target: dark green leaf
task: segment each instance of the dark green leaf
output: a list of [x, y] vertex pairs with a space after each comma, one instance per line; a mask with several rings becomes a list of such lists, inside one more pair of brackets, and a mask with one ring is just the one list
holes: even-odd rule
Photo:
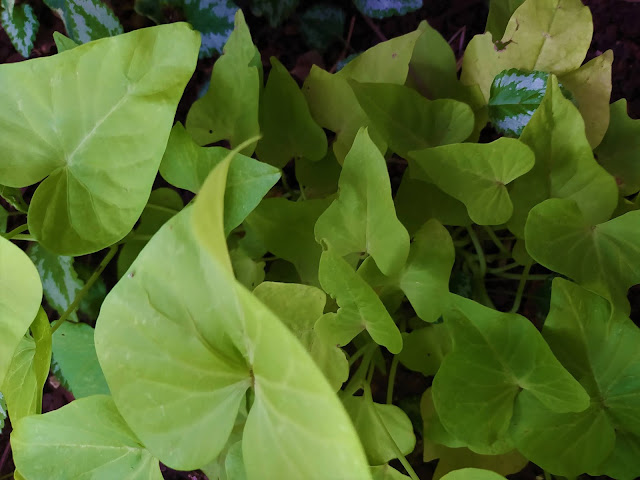
[[122, 26], [113, 12], [103, 1], [97, 0], [45, 0], [44, 3], [59, 15], [63, 22], [70, 38], [77, 43], [86, 43], [100, 38], [118, 35], [124, 33]]
[[300, 30], [306, 42], [310, 47], [321, 51], [325, 50], [334, 43], [342, 38], [345, 22], [345, 14], [342, 9], [334, 6], [333, 5], [313, 5], [300, 16]]
[[6, 8], [0, 13], [1, 23], [6, 33], [14, 47], [24, 58], [28, 58], [34, 45], [35, 40], [40, 24], [31, 6], [27, 4], [21, 4], [11, 10]]

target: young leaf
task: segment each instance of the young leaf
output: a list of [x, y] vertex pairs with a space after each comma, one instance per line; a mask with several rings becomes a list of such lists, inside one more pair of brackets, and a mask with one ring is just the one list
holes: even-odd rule
[[292, 158], [304, 157], [310, 160], [315, 161], [322, 159], [327, 151], [327, 139], [323, 130], [312, 118], [306, 101], [297, 84], [285, 68], [276, 58], [272, 56], [271, 61], [272, 68], [261, 99], [260, 108], [260, 121], [263, 136], [257, 145], [256, 152], [258, 158], [262, 161], [280, 168], [284, 167]]
[[74, 48], [79, 45], [74, 41], [56, 30], [53, 34], [53, 38], [57, 48], [59, 54], [60, 53]]
[[362, 108], [374, 126], [392, 150], [399, 155], [406, 158], [409, 151], [462, 142], [468, 138], [474, 128], [474, 117], [471, 108], [465, 104], [451, 99], [428, 100], [414, 90], [402, 85], [351, 82], [349, 82]]
[[590, 9], [579, 0], [526, 0], [513, 14], [508, 23], [502, 40], [495, 45], [490, 33], [475, 36], [468, 45], [463, 58], [461, 81], [467, 85], [478, 84], [487, 102], [491, 84], [495, 76], [501, 71], [512, 68], [517, 68], [530, 71], [534, 70], [545, 71], [559, 75], [578, 69], [585, 57], [591, 41], [593, 27]]
[[627, 99], [622, 99], [610, 105], [611, 113], [611, 119], [605, 136], [594, 152], [597, 156], [598, 162], [615, 178], [622, 195], [630, 195], [640, 191], [640, 164], [637, 160], [640, 155], [640, 120], [631, 119], [627, 113]]
[[210, 57], [223, 51], [223, 46], [228, 39], [232, 32], [234, 27], [234, 16], [239, 9], [234, 2], [230, 0], [182, 0], [182, 6], [186, 20], [197, 30], [201, 33], [202, 42], [199, 54], [200, 58], [205, 58]]
[[3, 28], [17, 52], [25, 58], [28, 58], [33, 47], [40, 23], [31, 6], [27, 4], [21, 4], [12, 10], [4, 9], [0, 14], [1, 22]]
[[94, 330], [88, 324], [64, 322], [53, 335], [52, 348], [53, 353], [52, 366], [52, 371], [65, 387], [77, 398], [87, 397], [93, 395], [110, 393], [98, 361], [94, 341]]
[[331, 297], [335, 299], [340, 308], [335, 316], [324, 317], [316, 326], [320, 335], [330, 341], [339, 345], [345, 345], [363, 330], [367, 330], [375, 342], [384, 346], [392, 353], [397, 354], [402, 350], [402, 338], [400, 332], [379, 298], [373, 290], [352, 268], [342, 257], [331, 249], [323, 252], [320, 261], [319, 277], [322, 287]]
[[278, 27], [284, 20], [290, 16], [299, 4], [299, 0], [253, 0], [251, 4], [251, 10], [254, 15], [259, 16], [265, 16], [272, 29]]
[[344, 30], [345, 20], [345, 13], [341, 8], [325, 4], [320, 5], [314, 5], [307, 9], [300, 17], [300, 30], [307, 44], [312, 48], [323, 51], [342, 38]]
[[36, 317], [39, 310], [42, 297], [42, 286], [38, 272], [33, 264], [22, 250], [8, 240], [0, 236], [0, 378], [0, 388], [2, 387], [14, 353], [23, 336]]
[[326, 300], [326, 295], [321, 289], [306, 285], [266, 282], [259, 285], [253, 292], [255, 296], [274, 312], [291, 331], [306, 349], [324, 374], [334, 390], [338, 391], [348, 377], [349, 367], [345, 354], [335, 343], [330, 343], [321, 338], [315, 330], [315, 324], [322, 315]]
[[433, 383], [433, 398], [436, 411], [446, 430], [471, 447], [488, 448], [497, 441], [504, 439], [512, 421], [514, 406], [528, 398], [534, 398], [553, 411], [561, 413], [584, 411], [589, 405], [589, 397], [583, 388], [557, 360], [534, 326], [526, 318], [513, 314], [501, 313], [461, 297], [452, 296], [452, 308], [445, 316], [445, 323], [452, 337], [453, 350], [443, 361]]
[[634, 211], [600, 224], [590, 223], [584, 216], [575, 202], [569, 199], [550, 199], [531, 209], [525, 229], [526, 246], [529, 253], [535, 260], [550, 269], [571, 278], [584, 287], [608, 299], [618, 308], [625, 310], [629, 309], [626, 293], [630, 286], [640, 283], [640, 272], [636, 267], [640, 261], [640, 247], [636, 240], [640, 234], [640, 211]]
[[70, 38], [77, 43], [86, 43], [100, 38], [119, 35], [123, 33], [124, 31], [118, 19], [110, 8], [103, 2], [99, 0], [45, 0], [44, 3], [55, 12], [56, 12], [63, 22]]
[[[532, 151], [517, 139], [501, 138], [489, 144], [478, 144], [468, 143], [449, 145], [416, 151], [410, 153], [412, 173], [420, 175], [427, 181], [431, 181], [441, 190], [464, 203], [471, 219], [481, 225], [499, 225], [505, 223], [512, 216], [513, 206], [506, 185], [529, 171], [534, 165], [535, 159]], [[460, 186], [465, 184], [466, 188], [461, 190]]]
[[570, 198], [576, 201], [584, 215], [591, 221], [598, 223], [608, 220], [617, 203], [617, 190], [614, 179], [594, 160], [591, 148], [584, 134], [584, 123], [579, 113], [573, 104], [563, 96], [556, 79], [551, 77], [544, 100], [521, 135], [520, 140], [532, 149], [535, 155], [535, 164], [531, 170], [520, 178], [516, 179], [510, 192], [513, 203], [514, 213], [508, 224], [509, 229], [519, 237], [523, 237], [525, 223], [530, 209], [549, 197]]
[[485, 31], [491, 33], [493, 38], [496, 40], [502, 38], [510, 18], [516, 10], [525, 0], [490, 0], [488, 16]]
[[309, 200], [300, 202], [293, 202], [283, 198], [270, 198], [262, 201], [258, 206], [247, 218], [245, 223], [262, 242], [266, 249], [278, 257], [294, 264], [303, 282], [312, 285], [319, 285], [318, 278], [318, 269], [322, 248], [315, 240], [313, 229], [320, 215], [326, 210], [330, 203], [328, 199]]
[[[516, 406], [515, 417], [511, 432], [519, 450], [538, 465], [557, 475], [574, 476], [586, 471], [593, 475], [613, 475], [611, 469], [627, 470], [620, 478], [636, 478], [640, 473], [637, 462], [626, 464], [616, 462], [616, 456], [621, 461], [632, 444], [640, 442], [640, 421], [635, 413], [640, 407], [640, 355], [636, 347], [640, 339], [637, 327], [625, 316], [614, 310], [606, 300], [564, 279], [554, 279], [550, 314], [545, 322], [543, 334], [549, 345], [563, 365], [580, 381], [591, 397], [591, 405], [588, 410], [578, 413], [564, 414], [554, 413], [533, 399]], [[567, 441], [557, 442], [559, 431]]]
[[[262, 64], [241, 10], [237, 10], [235, 18], [235, 26], [224, 48], [224, 52], [214, 65], [211, 77], [210, 86], [205, 95], [194, 102], [187, 116], [186, 129], [198, 144], [204, 146], [226, 139], [234, 147], [251, 138], [258, 136], [260, 132], [258, 112], [260, 91], [262, 84]], [[254, 151], [255, 143], [244, 148], [243, 154], [249, 155]]]
[[[5, 107], [0, 115], [0, 137], [5, 153], [0, 162], [0, 182], [16, 187], [25, 187], [46, 178], [35, 191], [29, 210], [29, 230], [49, 251], [65, 255], [79, 255], [99, 250], [121, 239], [134, 225], [146, 203], [165, 147], [179, 98], [194, 69], [199, 35], [184, 23], [177, 23], [139, 30], [113, 38], [100, 40], [58, 55], [0, 67], [0, 85], [13, 87], [1, 89], [1, 102]], [[128, 63], [134, 53], [141, 58], [132, 68]], [[71, 92], [85, 92], [82, 103]], [[33, 91], [41, 91], [42, 97], [32, 96]], [[104, 85], [96, 95], [96, 85]], [[154, 114], [148, 115], [148, 108], [153, 108]]]
[[373, 257], [382, 272], [389, 275], [399, 271], [406, 261], [409, 251], [409, 234], [397, 218], [391, 195], [391, 188], [385, 160], [369, 136], [366, 129], [361, 129], [358, 134], [349, 153], [345, 158], [339, 182], [339, 196], [319, 218], [315, 226], [315, 235], [318, 242], [326, 242], [340, 257], [355, 252], [367, 252]]
[[0, 185], [0, 196], [15, 209], [19, 212], [27, 214], [28, 210], [28, 206], [24, 200], [21, 189], [17, 188]]
[[380, 19], [396, 15], [400, 16], [419, 9], [422, 7], [423, 1], [421, 0], [390, 0], [381, 2], [377, 0], [354, 0], [355, 5], [361, 13], [369, 17]]
[[30, 416], [13, 425], [14, 429], [11, 435], [11, 441], [16, 467], [27, 478], [32, 480], [83, 478], [126, 478], [132, 480], [163, 480], [158, 461], [147, 451], [120, 415], [111, 398], [107, 396], [99, 395], [75, 401], [57, 410], [44, 415]]
[[444, 358], [451, 349], [451, 340], [446, 328], [443, 324], [434, 324], [411, 331], [413, 332], [403, 334], [403, 349], [398, 355], [399, 361], [407, 368], [413, 371], [419, 372], [426, 376], [434, 376], [437, 372]]

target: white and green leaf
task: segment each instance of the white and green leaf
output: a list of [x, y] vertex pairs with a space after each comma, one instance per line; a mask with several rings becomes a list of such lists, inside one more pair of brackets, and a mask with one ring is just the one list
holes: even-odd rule
[[23, 57], [28, 58], [33, 47], [34, 43], [39, 27], [39, 21], [30, 5], [26, 4], [21, 4], [11, 10], [5, 8], [0, 15], [2, 25], [11, 42], [15, 48]]

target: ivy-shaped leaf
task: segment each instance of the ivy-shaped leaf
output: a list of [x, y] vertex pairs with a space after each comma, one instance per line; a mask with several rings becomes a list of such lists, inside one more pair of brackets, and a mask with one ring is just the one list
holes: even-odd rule
[[292, 158], [302, 157], [314, 161], [321, 160], [327, 153], [327, 139], [323, 130], [312, 118], [306, 101], [297, 84], [285, 68], [276, 58], [272, 56], [271, 61], [272, 68], [265, 88], [261, 98], [260, 109], [260, 122], [262, 129], [262, 138], [257, 145], [256, 152], [258, 158], [262, 161], [280, 168], [284, 167]]
[[[488, 144], [465, 143], [438, 147], [416, 151], [410, 153], [412, 173], [420, 178], [432, 182], [444, 192], [465, 204], [470, 218], [479, 225], [499, 225], [508, 221], [513, 212], [513, 206], [506, 185], [531, 170], [535, 162], [533, 152], [526, 145], [515, 139], [501, 138]], [[467, 186], [463, 190], [460, 185]]]
[[[0, 137], [4, 150], [0, 165], [0, 183], [22, 188], [44, 179], [34, 193], [29, 209], [28, 223], [30, 232], [50, 251], [64, 255], [79, 255], [99, 250], [123, 238], [132, 228], [146, 204], [169, 134], [178, 101], [195, 67], [199, 39], [197, 34], [184, 22], [138, 30], [121, 36], [99, 40], [58, 55], [0, 67], [0, 100], [4, 107], [0, 116]], [[84, 101], [77, 102], [77, 92], [83, 92]], [[137, 59], [135, 68], [129, 64], [133, 55]]]
[[422, 8], [423, 0], [387, 0], [383, 1], [375, 0], [354, 0], [355, 5], [358, 10], [365, 15], [372, 18], [384, 18], [396, 15], [400, 16], [419, 9]]
[[341, 8], [325, 4], [313, 5], [304, 12], [300, 17], [300, 30], [306, 43], [312, 48], [323, 51], [342, 38], [345, 24], [345, 13]]
[[316, 239], [329, 245], [337, 255], [343, 256], [355, 252], [367, 252], [373, 257], [381, 271], [388, 275], [399, 271], [404, 264], [409, 252], [409, 234], [397, 218], [392, 198], [389, 176], [384, 158], [370, 138], [366, 129], [361, 129], [358, 134], [349, 153], [345, 158], [339, 182], [339, 196], [319, 218], [315, 226]]
[[16, 466], [25, 477], [34, 480], [43, 480], [53, 478], [126, 478], [132, 480], [163, 480], [158, 461], [144, 447], [120, 415], [111, 397], [99, 395], [77, 400], [48, 414], [26, 417], [13, 426], [14, 430], [11, 435], [11, 442]]
[[119, 35], [124, 33], [122, 26], [112, 10], [101, 0], [45, 0], [44, 3], [50, 8], [57, 13], [62, 20], [69, 36], [73, 40], [78, 43], [86, 43], [98, 39], [106, 37]]
[[443, 324], [433, 324], [403, 334], [403, 349], [398, 355], [399, 361], [407, 368], [413, 371], [419, 372], [426, 376], [434, 376], [437, 372], [443, 360], [451, 349], [451, 340], [446, 328]]
[[299, 4], [299, 0], [252, 0], [251, 5], [251, 10], [254, 15], [259, 16], [264, 16], [272, 28], [276, 28], [286, 19], [290, 16]]
[[33, 47], [40, 23], [31, 6], [27, 4], [21, 4], [12, 10], [4, 9], [0, 14], [2, 26], [14, 47], [24, 58], [28, 58]]

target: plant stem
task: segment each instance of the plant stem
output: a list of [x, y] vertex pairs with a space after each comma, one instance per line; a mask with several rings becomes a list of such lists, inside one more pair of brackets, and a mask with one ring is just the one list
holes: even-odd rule
[[480, 269], [479, 273], [482, 278], [486, 275], [486, 261], [485, 257], [484, 252], [481, 245], [476, 233], [475, 232], [472, 227], [467, 227], [467, 231], [476, 251], [478, 259]]
[[2, 235], [5, 239], [10, 239], [23, 232], [27, 230], [28, 228], [28, 224], [24, 224]]
[[512, 307], [510, 311], [512, 313], [516, 313], [520, 307], [521, 302], [524, 291], [525, 286], [528, 279], [530, 269], [532, 265], [528, 264], [530, 265], [526, 265], [522, 274], [520, 280], [517, 290], [515, 299]]
[[499, 273], [507, 271], [518, 267], [523, 265], [516, 262], [512, 262], [505, 265], [501, 267], [491, 268], [489, 268], [486, 270], [490, 273]]
[[174, 215], [180, 212], [179, 211], [165, 206], [148, 203], [149, 204], [146, 204], [144, 208], [147, 209], [155, 210]]
[[81, 290], [77, 294], [72, 303], [60, 317], [60, 318], [53, 323], [51, 329], [51, 334], [53, 334], [68, 318], [78, 307], [84, 297], [93, 285], [98, 279], [103, 271], [114, 257], [118, 250], [118, 245], [112, 245], [107, 254]]
[[484, 230], [486, 231], [490, 238], [500, 251], [501, 252], [505, 254], [510, 256], [511, 252], [507, 249], [499, 238], [495, 233], [493, 229], [489, 226], [483, 226]]
[[39, 242], [36, 238], [29, 234], [17, 234], [11, 237], [12, 240], [17, 240], [26, 241]]
[[362, 388], [362, 382], [367, 372], [373, 356], [376, 350], [376, 344], [370, 344], [364, 354], [361, 363], [356, 371], [341, 394], [345, 397], [351, 396], [361, 388]]
[[391, 364], [388, 377], [388, 382], [386, 400], [386, 404], [393, 404], [393, 395], [395, 380], [399, 359], [398, 355], [394, 355]]
[[545, 470], [543, 470], [544, 474], [545, 480], [552, 480], [553, 478], [553, 477], [550, 473]]
[[[523, 274], [518, 274], [498, 273], [494, 273], [495, 276], [502, 278], [516, 280], [520, 280], [524, 274], [524, 271]], [[545, 280], [549, 278], [552, 274], [537, 274], [539, 275], [533, 274], [535, 275], [527, 275], [527, 280]]]

